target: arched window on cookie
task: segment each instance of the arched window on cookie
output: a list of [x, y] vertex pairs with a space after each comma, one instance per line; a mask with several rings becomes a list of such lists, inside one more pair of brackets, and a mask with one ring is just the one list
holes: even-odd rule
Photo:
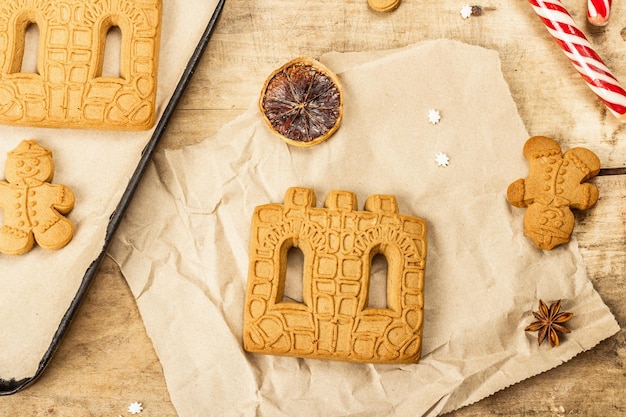
[[17, 15], [14, 21], [13, 42], [9, 64], [8, 73], [27, 73], [40, 74], [41, 55], [43, 48], [43, 44], [42, 37], [44, 32], [34, 11], [26, 11]]
[[368, 293], [368, 303], [367, 308], [387, 309], [387, 293], [388, 267], [388, 261], [383, 253], [378, 253], [372, 257], [370, 268], [369, 284]]
[[288, 301], [302, 303], [303, 301], [303, 293], [304, 263], [304, 254], [300, 248], [293, 246], [288, 249], [287, 255], [285, 279], [285, 284], [282, 301]]
[[122, 17], [115, 15], [111, 15], [101, 20], [98, 36], [98, 41], [96, 55], [95, 77], [102, 77], [127, 79], [127, 67], [128, 69], [127, 54], [123, 52], [128, 50], [128, 31], [126, 22]]
[[367, 282], [368, 298], [365, 307], [371, 309], [386, 309], [398, 312], [401, 310], [401, 303], [398, 297], [400, 293], [401, 282], [398, 281], [402, 267], [401, 263], [403, 258], [401, 252], [397, 246], [392, 244], [386, 245], [377, 245], [371, 249], [369, 256], [369, 265], [367, 270], [368, 278]]
[[312, 257], [312, 249], [306, 241], [301, 240], [290, 237], [284, 240], [280, 246], [280, 264], [278, 284], [276, 291], [276, 303], [294, 303], [304, 305], [308, 305], [307, 300], [310, 299], [310, 292], [308, 288], [310, 277], [306, 274], [310, 273], [310, 264]]

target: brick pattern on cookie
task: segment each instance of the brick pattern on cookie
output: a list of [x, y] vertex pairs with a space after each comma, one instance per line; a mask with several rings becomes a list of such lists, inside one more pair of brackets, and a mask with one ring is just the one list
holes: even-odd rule
[[524, 233], [541, 249], [550, 250], [558, 246], [569, 242], [575, 221], [571, 208], [585, 210], [594, 206], [598, 199], [599, 193], [597, 187], [585, 182], [597, 175], [600, 170], [600, 159], [591, 151], [584, 148], [572, 148], [563, 155], [560, 145], [552, 139], [541, 136], [529, 138], [524, 147], [524, 154], [530, 165], [529, 178], [517, 180], [508, 187], [507, 198], [514, 207], [527, 208], [524, 217]]
[[14, 150], [8, 153], [5, 169], [6, 181], [0, 181], [0, 207], [3, 211], [3, 223], [0, 227], [0, 252], [9, 255], [21, 255], [31, 250], [35, 242], [43, 248], [53, 250], [62, 248], [72, 239], [74, 231], [73, 223], [62, 215], [73, 210], [75, 198], [71, 189], [63, 185], [51, 184], [54, 171], [54, 165], [51, 151], [30, 140], [24, 140]]
[[[0, 4], [0, 123], [11, 125], [119, 130], [143, 130], [151, 128], [154, 123], [158, 58], [162, 9], [162, 0], [112, 0], [108, 1], [88, 0], [32, 0], [3, 0]], [[120, 28], [121, 36], [120, 77], [101, 77], [107, 33], [114, 27]], [[36, 23], [40, 34], [36, 73], [21, 72], [27, 27]]]
[[[324, 208], [315, 207], [316, 198], [312, 190], [298, 187], [287, 190], [284, 204], [268, 204], [257, 207], [253, 215], [250, 248], [250, 262], [244, 314], [244, 348], [250, 352], [311, 358], [373, 363], [409, 363], [418, 361], [420, 356], [423, 318], [423, 285], [427, 246], [426, 223], [418, 218], [398, 214], [396, 199], [388, 195], [372, 195], [366, 200], [365, 211], [358, 211], [355, 193], [344, 191], [333, 191], [327, 196]], [[297, 247], [304, 253], [303, 303], [283, 301], [287, 255], [290, 247]], [[370, 269], [373, 257], [382, 253], [388, 261], [386, 308], [368, 308]]]

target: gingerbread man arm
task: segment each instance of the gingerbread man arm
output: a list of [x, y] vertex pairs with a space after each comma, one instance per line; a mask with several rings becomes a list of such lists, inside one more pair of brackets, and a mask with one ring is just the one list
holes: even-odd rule
[[54, 185], [55, 188], [57, 188], [57, 197], [56, 202], [52, 205], [59, 213], [63, 214], [67, 214], [73, 209], [75, 201], [75, 197], [73, 192], [69, 187], [62, 185]]
[[510, 184], [507, 190], [507, 198], [511, 205], [521, 208], [527, 207], [529, 205], [533, 203], [531, 198], [529, 202], [525, 200], [525, 179], [518, 179], [518, 180]]
[[580, 192], [575, 191], [570, 193], [568, 197], [570, 201], [570, 206], [575, 209], [584, 210], [588, 209], [595, 205], [599, 196], [599, 192], [596, 186], [585, 182], [594, 177], [599, 173], [601, 165], [599, 158], [592, 152], [584, 148], [573, 148], [565, 153], [564, 158], [570, 166], [577, 170], [578, 174], [572, 177], [572, 181], [577, 182], [570, 190], [580, 190]]
[[570, 161], [580, 170], [582, 175], [581, 182], [585, 182], [594, 177], [599, 173], [601, 166], [600, 160], [594, 152], [584, 148], [573, 148], [565, 153], [564, 158]]
[[10, 198], [10, 187], [9, 183], [2, 181], [0, 181], [0, 209], [3, 209], [6, 205], [7, 203], [7, 199]]
[[580, 187], [582, 191], [578, 195], [578, 197], [570, 199], [570, 207], [580, 210], [585, 210], [590, 208], [594, 206], [598, 200], [599, 196], [599, 192], [596, 186], [589, 184], [581, 184]]
[[[10, 186], [9, 183], [8, 183], [4, 181], [0, 181], [0, 198], [6, 193]], [[1, 202], [1, 198], [0, 200]]]

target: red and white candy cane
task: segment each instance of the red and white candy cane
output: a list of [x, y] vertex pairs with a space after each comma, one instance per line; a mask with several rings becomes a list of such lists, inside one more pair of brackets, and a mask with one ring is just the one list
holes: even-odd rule
[[543, 23], [590, 88], [605, 104], [616, 117], [626, 120], [626, 93], [624, 89], [592, 47], [582, 31], [577, 26], [569, 13], [559, 0], [528, 0]]
[[588, 0], [588, 14], [587, 14], [589, 22], [597, 26], [603, 26], [607, 24], [609, 17], [612, 0]]

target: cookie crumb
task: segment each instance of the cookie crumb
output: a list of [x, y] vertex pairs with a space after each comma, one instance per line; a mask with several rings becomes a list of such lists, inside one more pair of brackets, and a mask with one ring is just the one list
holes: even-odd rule
[[436, 161], [438, 166], [443, 167], [447, 167], [449, 164], [449, 158], [445, 153], [441, 152], [440, 152], [436, 154], [435, 161]]

